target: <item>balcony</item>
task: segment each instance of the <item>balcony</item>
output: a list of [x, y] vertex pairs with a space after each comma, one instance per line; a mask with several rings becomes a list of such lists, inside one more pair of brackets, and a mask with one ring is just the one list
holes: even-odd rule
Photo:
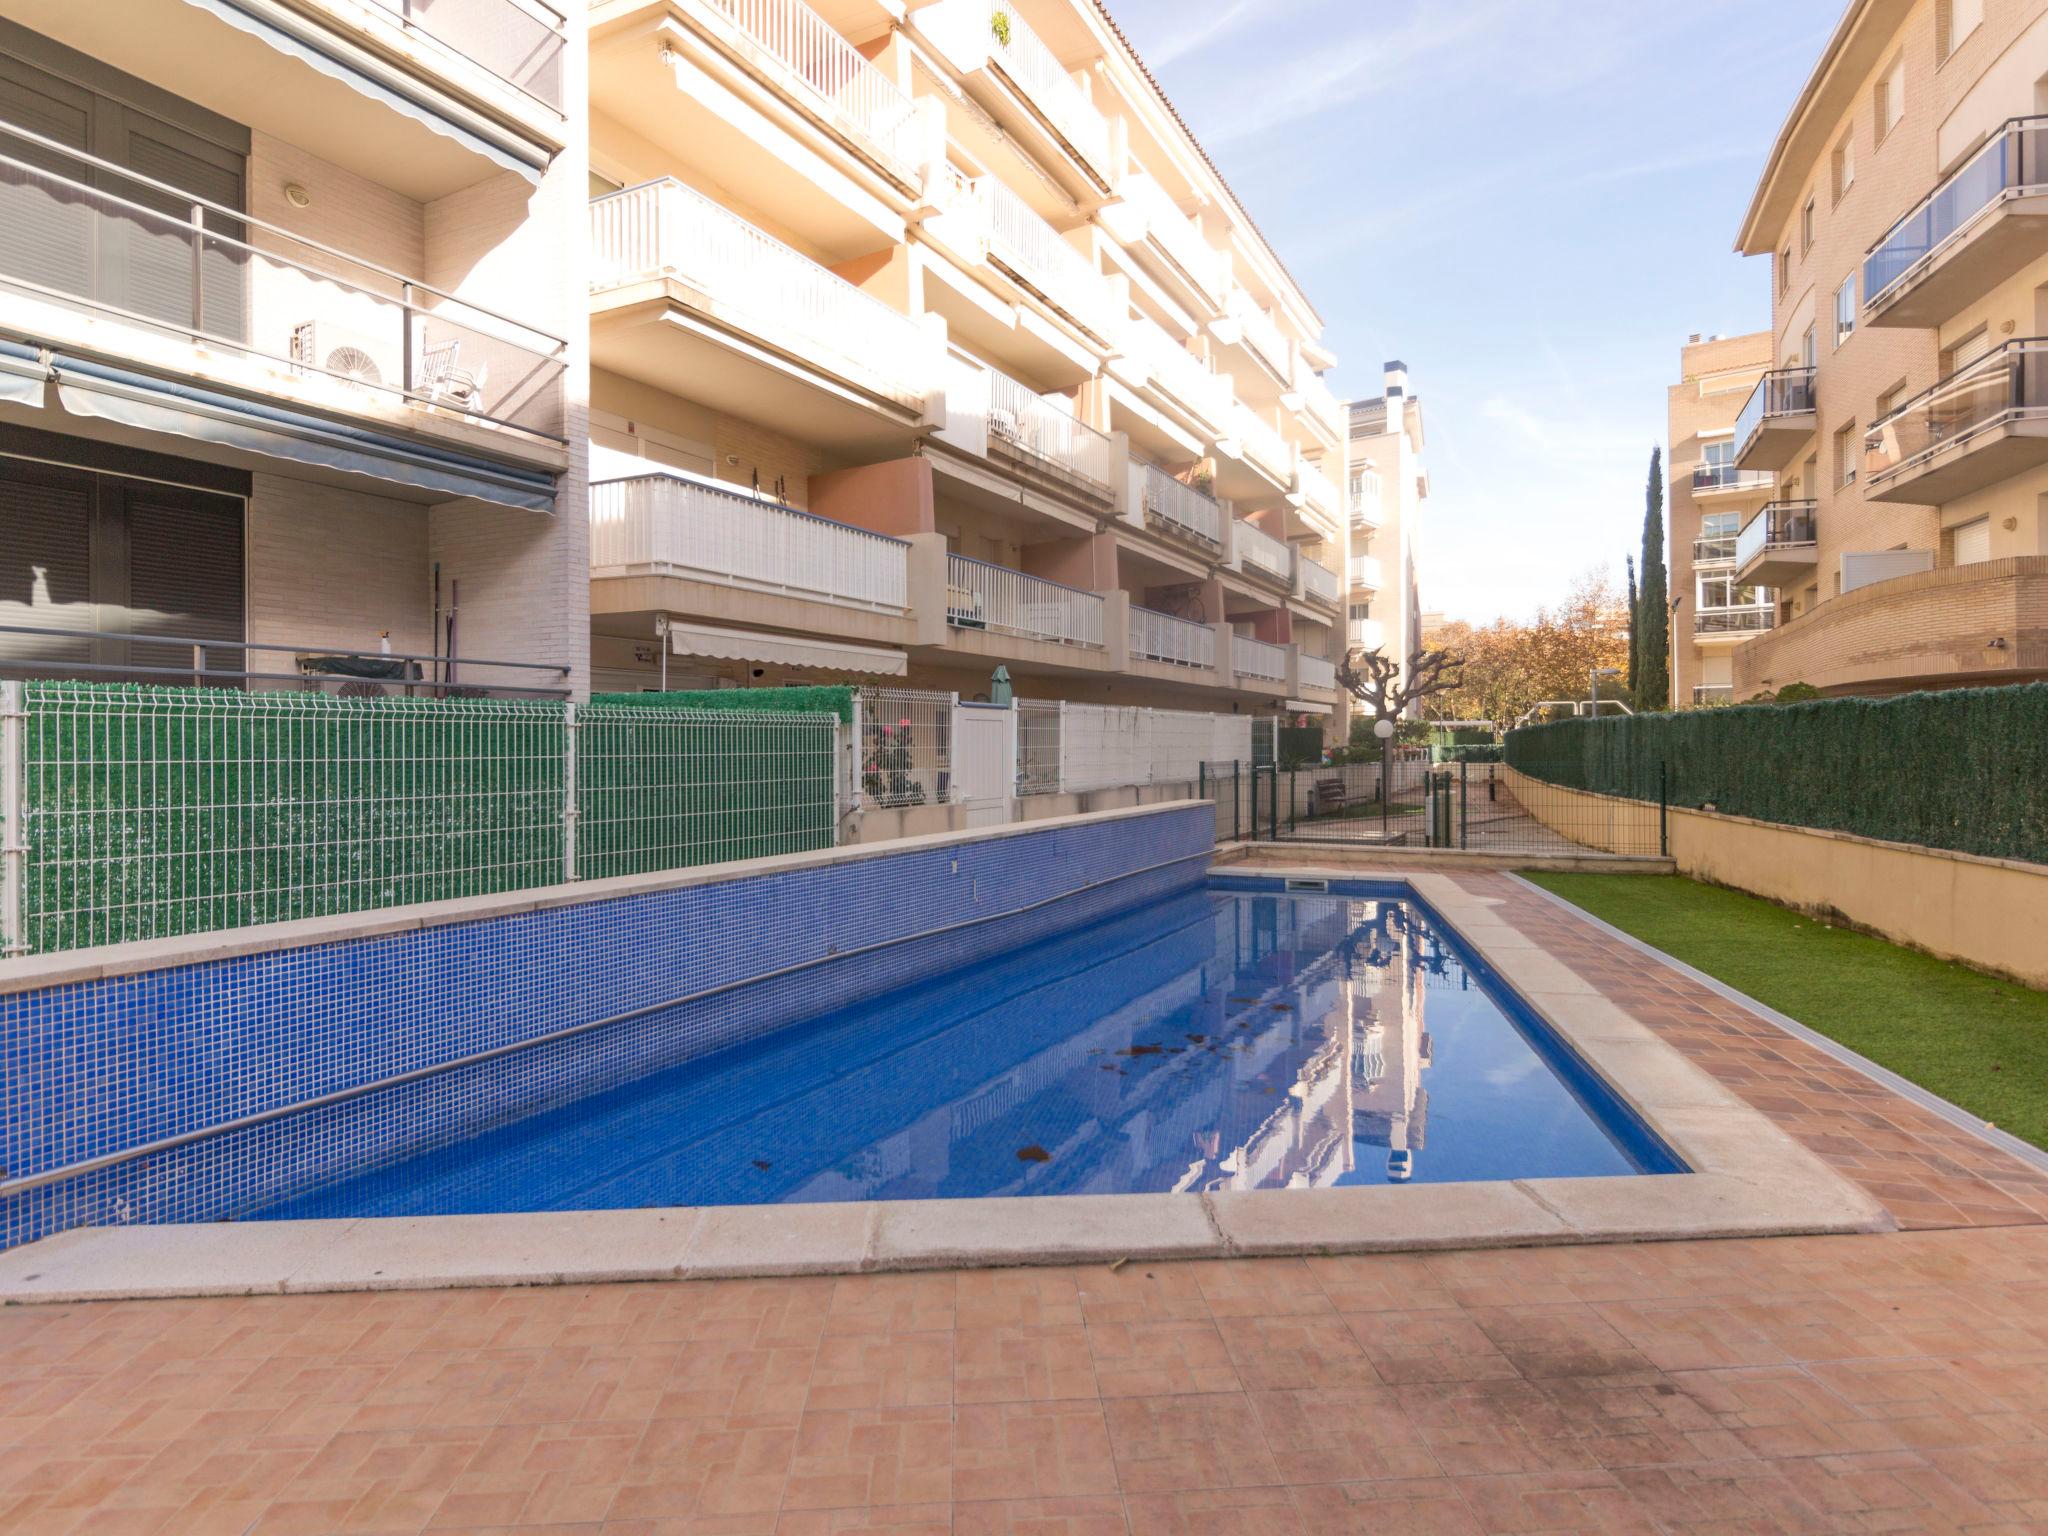
[[1221, 550], [1222, 511], [1217, 501], [1150, 464], [1134, 463], [1132, 469], [1135, 496], [1149, 527], [1199, 543], [1208, 555]]
[[1209, 325], [1213, 338], [1260, 372], [1257, 378], [1239, 377], [1240, 389], [1251, 387], [1264, 398], [1274, 398], [1293, 386], [1294, 357], [1284, 335], [1272, 316], [1260, 307], [1243, 288], [1232, 286], [1227, 298], [1224, 316]]
[[989, 389], [988, 434], [990, 449], [1076, 486], [1091, 495], [1106, 499], [1111, 495], [1111, 439], [1074, 417], [1071, 404], [1061, 399], [1043, 397], [1006, 375], [990, 369], [986, 374]]
[[1773, 628], [1777, 617], [1774, 603], [1736, 607], [1699, 609], [1695, 613], [1694, 632], [1696, 640], [1709, 642], [1717, 640], [1740, 640]]
[[2005, 343], [1872, 425], [1864, 442], [1868, 499], [1940, 506], [2048, 462], [2048, 340], [2028, 339]]
[[1007, 0], [945, 0], [917, 15], [917, 23], [966, 78], [970, 89], [1009, 127], [1021, 129], [1034, 150], [1056, 151], [1100, 194], [1109, 191], [1117, 171], [1109, 124], [1070, 73]]
[[1129, 615], [1129, 644], [1131, 656], [1135, 659], [1194, 669], [1214, 670], [1216, 665], [1216, 631], [1211, 627], [1133, 605]]
[[1232, 635], [1232, 669], [1240, 679], [1283, 686], [1287, 678], [1287, 651], [1285, 647], [1266, 643], [1245, 635]]
[[2048, 116], [2009, 119], [1976, 154], [1895, 225], [1867, 254], [1863, 268], [1864, 308], [1867, 325], [1933, 328], [1946, 320], [2048, 251]]
[[1725, 564], [1735, 561], [1737, 540], [1735, 535], [1697, 538], [1692, 541], [1692, 559], [1695, 566]]
[[1236, 461], [1252, 473], [1229, 487], [1229, 494], [1254, 496], [1274, 488], [1289, 492], [1295, 484], [1295, 457], [1292, 447], [1278, 431], [1247, 406], [1237, 402], [1230, 414], [1227, 436], [1219, 443], [1219, 456]]
[[1198, 437], [1213, 437], [1227, 422], [1232, 403], [1231, 380], [1215, 373], [1154, 322], [1141, 317], [1126, 324], [1122, 342], [1127, 355], [1144, 369], [1147, 383], [1165, 401], [1199, 427]]
[[1233, 528], [1233, 544], [1238, 569], [1247, 574], [1258, 574], [1289, 588], [1293, 585], [1293, 550], [1287, 543], [1270, 535], [1247, 521], [1237, 520]]
[[1384, 583], [1382, 562], [1379, 557], [1367, 555], [1353, 555], [1349, 561], [1348, 572], [1350, 584], [1353, 588], [1375, 591], [1381, 589]]
[[1334, 693], [1338, 686], [1336, 663], [1326, 658], [1302, 653], [1297, 656], [1297, 675], [1299, 684], [1302, 688]]
[[1349, 645], [1354, 650], [1369, 653], [1381, 650], [1385, 642], [1384, 622], [1377, 619], [1353, 619], [1348, 622], [1347, 634]]
[[562, 59], [566, 49], [565, 16], [542, 0], [438, 0], [424, 5], [417, 0], [359, 0], [365, 9], [440, 56], [458, 73], [474, 66], [560, 115], [565, 110]]
[[1227, 259], [1207, 242], [1196, 223], [1180, 210], [1154, 178], [1142, 172], [1125, 176], [1117, 188], [1123, 201], [1106, 206], [1100, 214], [1105, 225], [1184, 306], [1200, 311], [1220, 310], [1229, 282]]
[[943, 360], [936, 334], [678, 181], [663, 179], [599, 197], [589, 205], [593, 298], [592, 355], [600, 366], [745, 418], [779, 424], [821, 443], [847, 448], [899, 446], [934, 417]]
[[1817, 502], [1813, 500], [1771, 502], [1761, 509], [1744, 525], [1735, 543], [1735, 579], [1742, 585], [1776, 588], [1798, 586], [1814, 573], [1817, 563]]
[[949, 553], [947, 561], [947, 624], [956, 629], [975, 630], [1091, 650], [1104, 648], [1104, 603], [1101, 596], [1000, 566]]
[[420, 279], [384, 268], [10, 124], [0, 130], [39, 163], [0, 153], [0, 285], [10, 291], [8, 329], [56, 352], [59, 388], [69, 394], [88, 388], [83, 377], [65, 377], [68, 354], [113, 357], [184, 387], [249, 396], [268, 408], [295, 407], [372, 432], [439, 439], [470, 452], [559, 466], [563, 455], [565, 344], [533, 326], [476, 306]]
[[589, 491], [592, 578], [645, 575], [682, 577], [843, 606], [899, 614], [907, 608], [908, 545], [899, 540], [790, 509], [758, 498], [664, 473], [594, 484]]
[[1342, 405], [1323, 378], [1310, 368], [1305, 358], [1298, 357], [1290, 408], [1310, 428], [1308, 436], [1333, 449], [1342, 446], [1346, 437], [1346, 424]]
[[1738, 418], [1735, 429], [1736, 464], [1741, 469], [1777, 471], [1791, 462], [1817, 429], [1814, 367], [1780, 369], [1765, 374], [1754, 388]]
[[1033, 210], [1030, 205], [1001, 179], [991, 176], [969, 183], [985, 217], [989, 259], [1022, 286], [1106, 346], [1117, 327], [1110, 289], [1094, 263]]
[[1342, 524], [1342, 500], [1336, 484], [1318, 467], [1305, 461], [1296, 461], [1293, 495], [1299, 498], [1300, 505], [1315, 516], [1326, 532], [1334, 534]]
[[1769, 493], [1775, 486], [1775, 476], [1769, 472], [1740, 469], [1731, 463], [1702, 463], [1694, 465], [1691, 478], [1692, 492], [1696, 499], [1719, 496], [1750, 496]]
[[1297, 563], [1301, 584], [1302, 595], [1309, 600], [1334, 608], [1342, 602], [1342, 585], [1336, 572], [1316, 561], [1303, 557]]

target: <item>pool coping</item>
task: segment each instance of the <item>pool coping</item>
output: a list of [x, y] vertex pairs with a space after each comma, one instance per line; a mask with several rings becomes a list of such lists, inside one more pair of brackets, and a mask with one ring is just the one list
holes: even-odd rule
[[[1188, 1194], [1100, 1195], [77, 1228], [0, 1254], [0, 1303], [20, 1303], [808, 1275], [1072, 1263], [1384, 1252], [1718, 1237], [1893, 1231], [1884, 1207], [1496, 913], [1500, 899], [1469, 891], [1450, 877], [1413, 869], [1385, 873], [1407, 886], [1693, 1170], [1685, 1174]], [[1258, 877], [1360, 880], [1357, 868], [1261, 867]]]

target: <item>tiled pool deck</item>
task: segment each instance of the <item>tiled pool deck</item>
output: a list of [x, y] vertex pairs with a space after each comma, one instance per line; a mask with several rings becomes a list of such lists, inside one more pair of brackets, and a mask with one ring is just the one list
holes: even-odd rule
[[0, 1531], [109, 1533], [502, 1530], [623, 1536], [924, 1536], [1369, 1536], [1402, 1531], [2040, 1531], [2048, 1528], [2048, 1179], [1504, 877], [1457, 875], [1516, 929], [1781, 1125], [1919, 1232], [932, 1273], [51, 1305], [0, 1309]]

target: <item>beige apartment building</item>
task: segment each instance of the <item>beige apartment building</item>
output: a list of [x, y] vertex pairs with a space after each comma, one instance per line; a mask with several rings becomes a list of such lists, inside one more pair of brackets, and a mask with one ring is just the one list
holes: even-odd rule
[[1264, 714], [1333, 715], [1345, 593], [1344, 416], [1325, 382], [1320, 318], [1099, 3], [1085, 0], [599, 0], [590, 9], [591, 618], [594, 674], [600, 688], [755, 686], [804, 681], [893, 682], [986, 697], [999, 666], [1022, 696]]
[[[10, 671], [111, 679], [289, 682], [334, 652], [418, 654], [415, 673], [470, 686], [573, 692], [586, 686], [588, 645], [585, 501], [584, 37], [543, 0], [91, 0], [0, 0], [0, 660]], [[451, 641], [458, 654], [527, 666], [445, 668]]]
[[1772, 368], [1753, 389], [1736, 423], [1735, 467], [1772, 476], [1771, 500], [1749, 514], [1736, 538], [1735, 580], [1775, 592], [1773, 627], [1734, 648], [1732, 682], [1738, 698], [1800, 680], [1832, 693], [1866, 693], [2047, 678], [2048, 674], [2048, 279], [2048, 4], [2041, 0], [1858, 0], [1848, 8], [1777, 138], [1739, 234], [1738, 250], [1772, 259]]
[[1349, 403], [1347, 494], [1351, 510], [1347, 589], [1346, 642], [1352, 651], [1382, 651], [1399, 662], [1404, 679], [1408, 661], [1422, 645], [1423, 618], [1419, 596], [1418, 556], [1422, 509], [1429, 493], [1421, 399], [1410, 393], [1406, 363], [1392, 360], [1385, 365], [1383, 395]]
[[1667, 485], [1672, 707], [1679, 708], [1733, 701], [1735, 649], [1770, 630], [1777, 617], [1775, 593], [1739, 582], [1735, 569], [1736, 542], [1742, 526], [1774, 496], [1775, 477], [1766, 471], [1741, 469], [1735, 464], [1737, 416], [1775, 357], [1771, 332], [1734, 337], [1692, 337], [1681, 350], [1680, 380], [1668, 390]]

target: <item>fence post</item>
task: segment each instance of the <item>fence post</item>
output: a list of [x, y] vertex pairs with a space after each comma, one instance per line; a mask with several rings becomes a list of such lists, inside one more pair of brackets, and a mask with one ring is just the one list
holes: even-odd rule
[[1668, 801], [1668, 761], [1660, 759], [1659, 784], [1659, 816], [1660, 856], [1669, 858]]
[[1242, 763], [1233, 760], [1232, 789], [1233, 815], [1233, 842], [1243, 841], [1242, 811], [1243, 803]]
[[562, 816], [564, 830], [563, 845], [563, 877], [565, 882], [572, 883], [578, 879], [578, 736], [581, 726], [574, 701], [564, 703], [564, 801]]
[[1469, 763], [1462, 760], [1459, 763], [1459, 832], [1458, 845], [1461, 850], [1468, 848], [1468, 805]]
[[834, 847], [841, 845], [844, 811], [845, 770], [842, 765], [848, 761], [840, 734], [845, 724], [834, 714], [831, 723], [833, 745], [832, 800], [832, 843]]
[[861, 810], [864, 790], [864, 704], [862, 690], [854, 689], [851, 703], [851, 720], [847, 774], [846, 811], [850, 813]]
[[0, 681], [0, 958], [27, 953], [24, 914], [26, 847], [25, 687], [21, 681]]
[[1270, 767], [1269, 814], [1269, 830], [1273, 841], [1279, 841], [1278, 826], [1278, 796], [1279, 766], [1276, 758]]

